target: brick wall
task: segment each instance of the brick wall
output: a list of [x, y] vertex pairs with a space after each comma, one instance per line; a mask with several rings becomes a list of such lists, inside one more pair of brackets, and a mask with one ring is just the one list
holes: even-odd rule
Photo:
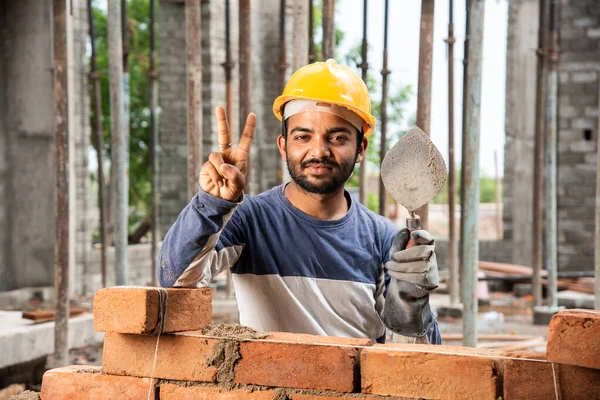
[[594, 222], [596, 173], [596, 155], [598, 139], [597, 125], [598, 111], [598, 76], [597, 69], [600, 64], [600, 6], [596, 0], [562, 0], [560, 4], [559, 43], [559, 100], [558, 193], [558, 260], [560, 270], [593, 270], [594, 258], [593, 238], [595, 226]]

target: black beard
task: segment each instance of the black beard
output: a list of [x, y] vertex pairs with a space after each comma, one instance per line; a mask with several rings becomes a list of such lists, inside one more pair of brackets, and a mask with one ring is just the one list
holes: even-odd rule
[[[307, 192], [315, 194], [330, 194], [335, 192], [342, 187], [352, 174], [354, 165], [356, 161], [357, 155], [353, 160], [340, 164], [328, 159], [316, 160], [318, 159], [312, 159], [302, 163], [298, 169], [298, 163], [293, 163], [289, 156], [287, 158], [287, 167], [292, 180], [302, 189]], [[338, 170], [339, 174], [333, 174], [331, 178], [320, 182], [314, 183], [309, 180], [307, 175], [301, 172], [310, 165], [317, 165], [319, 164], [326, 165], [332, 167], [334, 171]]]

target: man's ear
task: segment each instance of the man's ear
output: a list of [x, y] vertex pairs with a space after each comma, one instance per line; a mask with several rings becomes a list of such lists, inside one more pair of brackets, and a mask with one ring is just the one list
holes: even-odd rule
[[365, 137], [363, 137], [356, 161], [356, 163], [358, 163], [362, 162], [366, 155], [366, 151], [368, 147], [368, 139]]
[[286, 139], [282, 136], [284, 135], [279, 135], [277, 139], [277, 141], [278, 149], [279, 149], [282, 160], [287, 161], [286, 156]]

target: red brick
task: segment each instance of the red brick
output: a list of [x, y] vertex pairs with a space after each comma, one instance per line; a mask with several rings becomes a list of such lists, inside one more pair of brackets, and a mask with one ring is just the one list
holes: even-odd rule
[[498, 384], [498, 369], [501, 363], [493, 358], [505, 353], [486, 350], [448, 346], [405, 344], [376, 345], [361, 351], [362, 392], [372, 394], [411, 397], [417, 398], [493, 400], [497, 399], [499, 393]]
[[[163, 379], [188, 380], [206, 382], [216, 382], [217, 368], [206, 366], [206, 360], [212, 353], [213, 347], [219, 340], [197, 337], [191, 337], [176, 335], [161, 335], [154, 377]], [[156, 343], [156, 336], [120, 334], [109, 332], [105, 336], [102, 366], [104, 371], [110, 374], [151, 377]]]
[[[378, 396], [363, 395], [357, 394], [346, 395], [346, 396], [333, 393], [330, 396], [326, 395], [300, 394], [291, 394], [291, 400], [403, 400], [402, 398], [396, 397], [387, 397], [383, 398]], [[409, 400], [415, 400], [413, 399], [406, 399]]]
[[[141, 334], [152, 333], [157, 327], [159, 307], [159, 294], [156, 289], [139, 287], [114, 287], [97, 290], [94, 299], [94, 329], [99, 332], [111, 332]], [[164, 332], [199, 330], [211, 323], [212, 315], [212, 289], [202, 288], [200, 289], [166, 289], [168, 294], [167, 311]]]
[[359, 351], [355, 346], [369, 346], [372, 342], [367, 339], [356, 339], [285, 333], [272, 333], [270, 337], [263, 340], [244, 342], [240, 343], [240, 351], [241, 359], [237, 364], [235, 370], [235, 383], [294, 388], [328, 390], [339, 392], [352, 392], [359, 386], [358, 369]]
[[277, 390], [260, 390], [251, 392], [239, 389], [237, 390], [228, 390], [216, 387], [194, 386], [183, 387], [172, 384], [164, 384], [160, 386], [160, 400], [212, 400], [216, 399], [229, 400], [274, 400], [277, 394]]
[[600, 319], [600, 311], [576, 310], [570, 310], [558, 313], [551, 319], [547, 347], [547, 359], [551, 362], [578, 366], [596, 369], [600, 369]]
[[[71, 366], [47, 371], [43, 376], [42, 386], [40, 395], [42, 400], [99, 400], [110, 399], [133, 400], [146, 399], [150, 386], [150, 379], [102, 374], [100, 367], [80, 366]], [[155, 389], [150, 398], [157, 399]]]
[[[540, 360], [546, 360], [545, 353], [524, 351], [510, 353], [511, 357], [522, 358], [518, 360], [506, 360], [504, 368], [504, 400], [537, 399], [554, 399], [556, 395], [551, 362], [527, 361], [527, 359]], [[556, 389], [560, 399], [600, 399], [600, 370], [559, 364], [554, 364], [554, 372], [557, 384]]]

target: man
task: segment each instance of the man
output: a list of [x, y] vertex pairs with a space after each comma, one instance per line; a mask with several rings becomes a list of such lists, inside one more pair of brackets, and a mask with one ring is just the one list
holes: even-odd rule
[[[385, 338], [386, 326], [395, 333], [411, 337], [427, 338], [430, 343], [441, 343], [438, 329], [428, 304], [429, 291], [437, 286], [437, 268], [431, 235], [424, 231], [400, 231], [387, 219], [376, 214], [352, 199], [343, 187], [355, 164], [363, 160], [375, 123], [366, 86], [355, 73], [331, 60], [305, 66], [292, 75], [282, 95], [276, 99], [272, 110], [282, 123], [282, 132], [277, 142], [282, 159], [286, 161], [292, 181], [251, 198], [243, 193], [248, 167], [247, 162], [255, 126], [255, 114], [249, 115], [237, 148], [233, 149], [231, 135], [223, 107], [216, 108], [220, 152], [211, 153], [200, 171], [198, 193], [184, 209], [165, 237], [157, 263], [160, 285], [168, 287], [190, 287], [207, 284], [213, 276], [228, 268], [232, 271], [241, 324], [260, 330], [369, 338], [382, 342]], [[423, 245], [404, 250], [410, 237]], [[385, 266], [389, 271], [389, 285], [384, 284]]]

